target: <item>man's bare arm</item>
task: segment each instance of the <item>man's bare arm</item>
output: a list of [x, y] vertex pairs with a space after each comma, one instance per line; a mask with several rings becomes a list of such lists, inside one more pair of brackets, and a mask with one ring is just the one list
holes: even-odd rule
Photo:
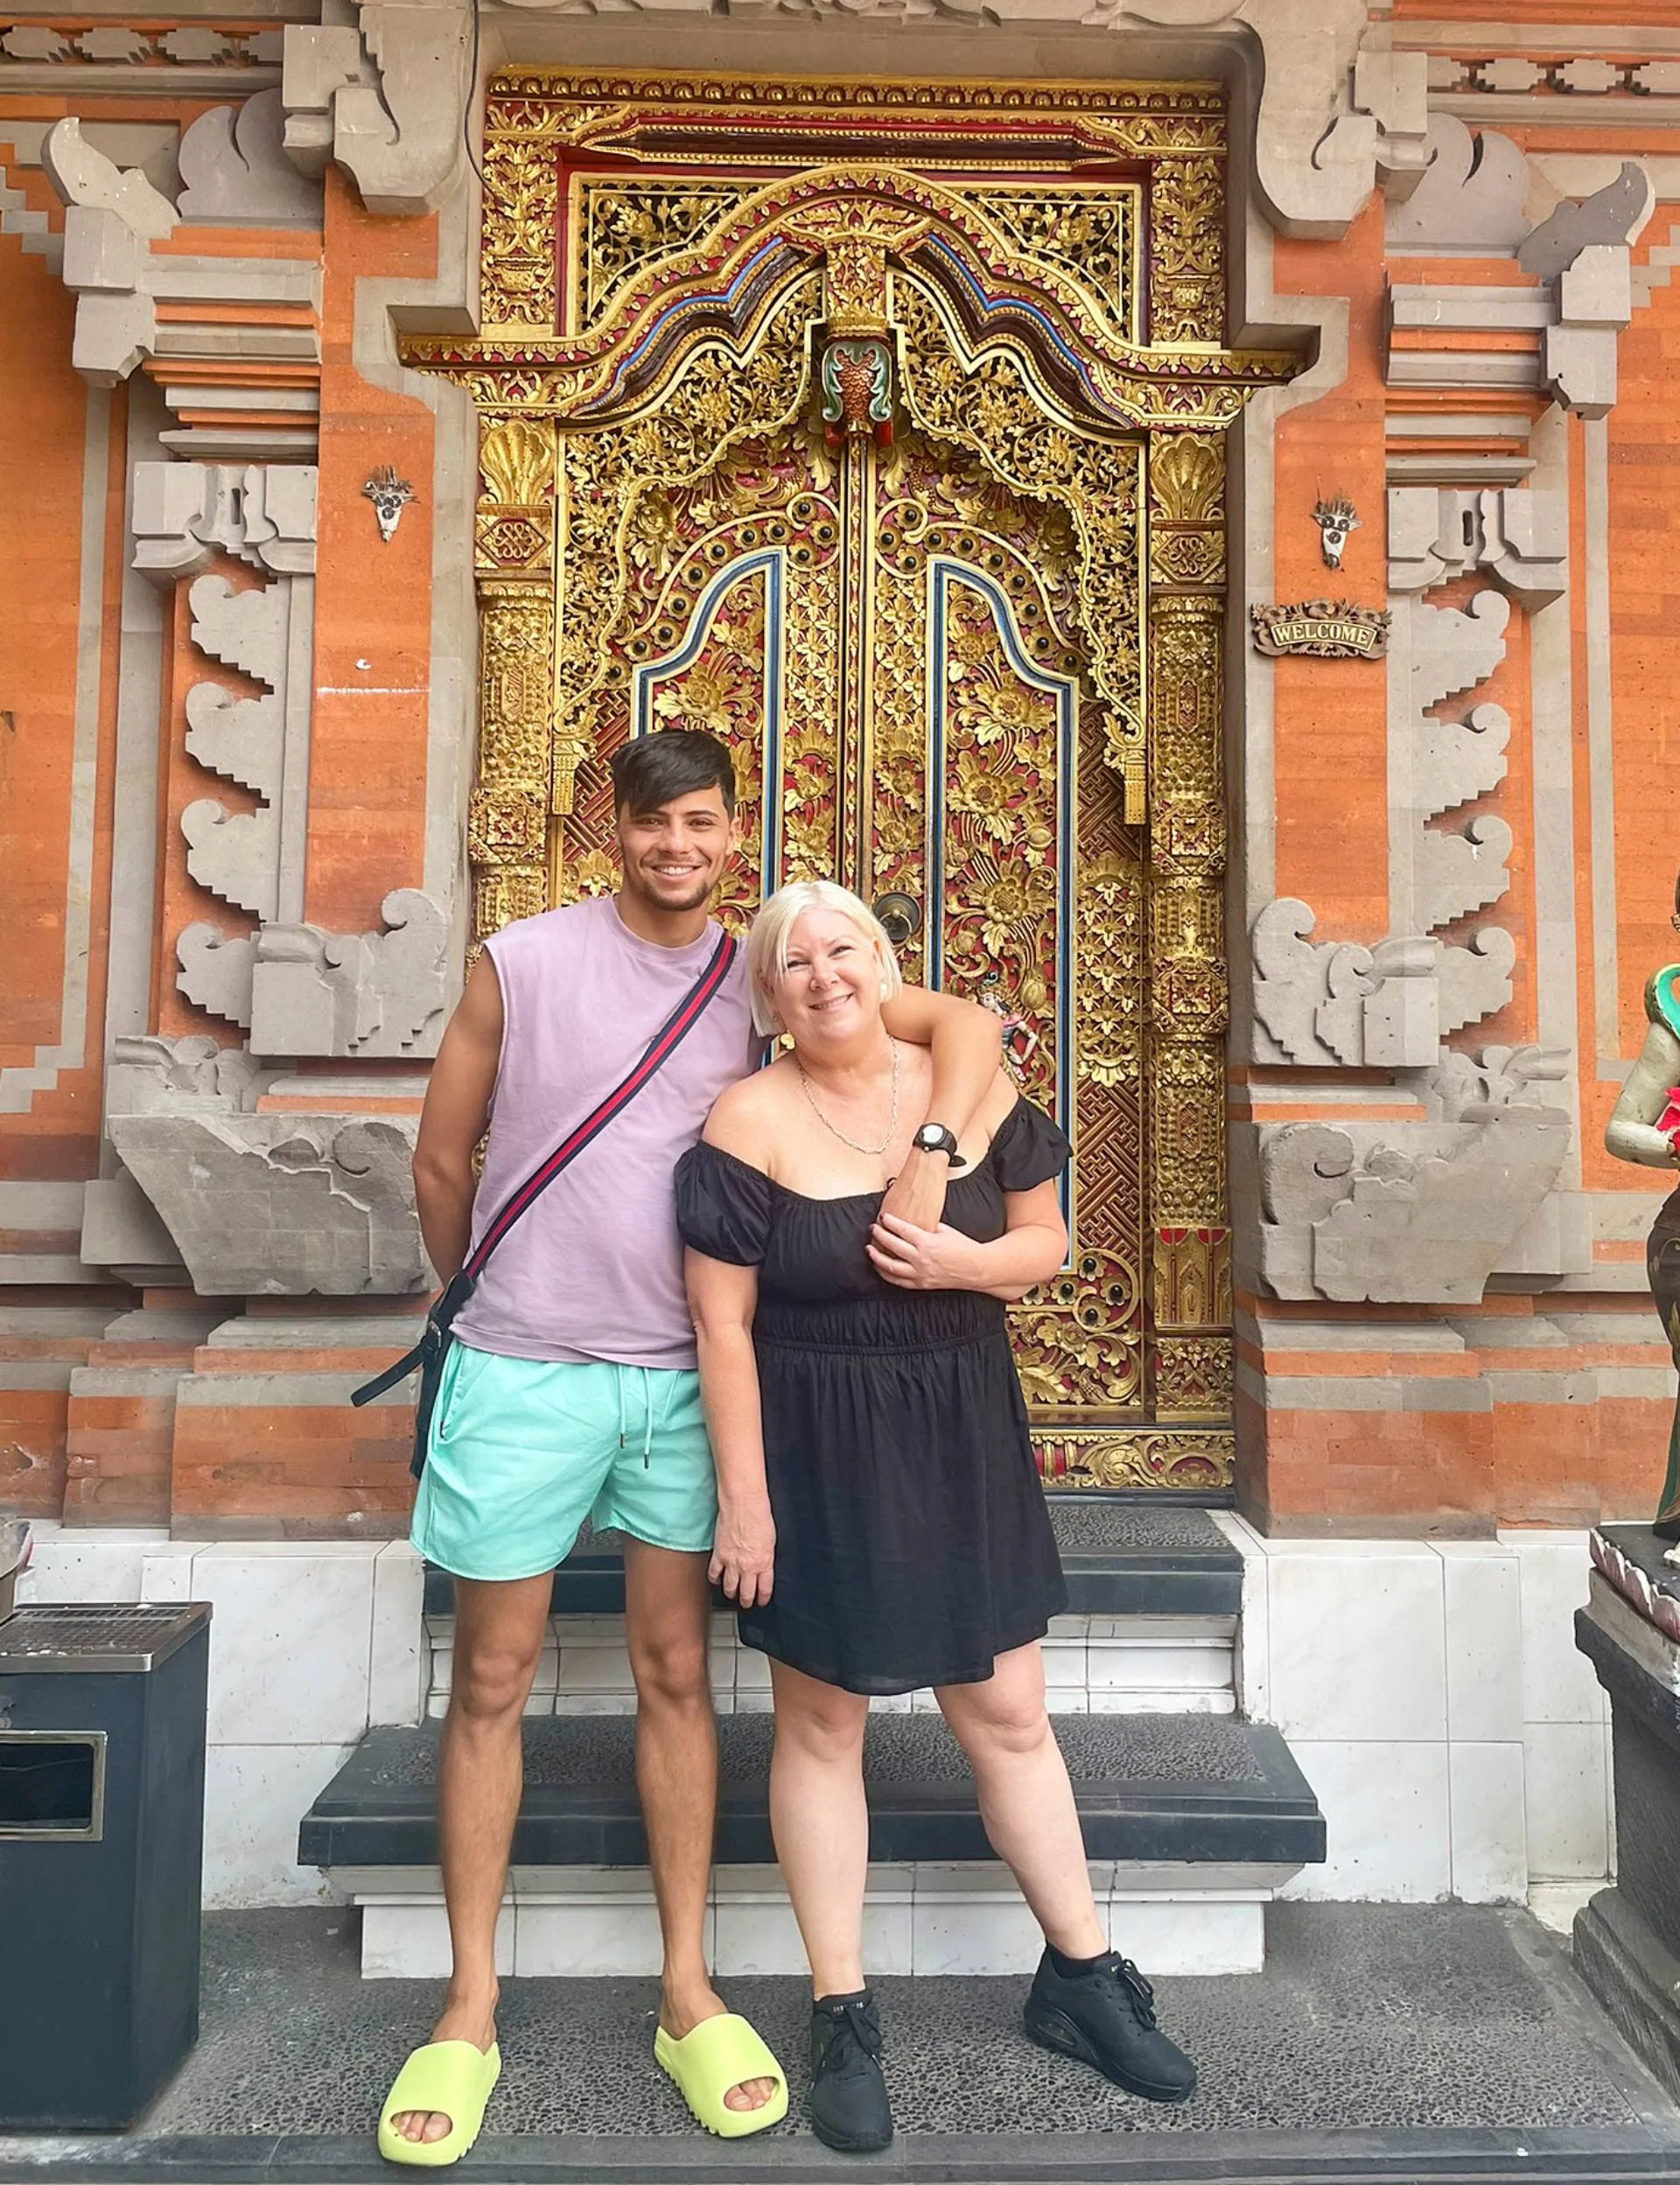
[[[974, 1002], [920, 988], [905, 987], [883, 1006], [883, 1020], [891, 1036], [931, 1049], [932, 1079], [926, 1120], [943, 1124], [960, 1139], [995, 1086], [999, 1070], [1002, 1026], [996, 1014]], [[942, 1212], [949, 1166], [945, 1155], [911, 1151], [886, 1196], [883, 1209], [928, 1229], [937, 1229]]]
[[486, 1127], [500, 1054], [504, 1018], [499, 980], [487, 951], [474, 967], [460, 1002], [444, 1032], [429, 1082], [413, 1161], [417, 1209], [428, 1257], [440, 1281], [446, 1285], [461, 1268], [467, 1252], [476, 1181], [472, 1159]]

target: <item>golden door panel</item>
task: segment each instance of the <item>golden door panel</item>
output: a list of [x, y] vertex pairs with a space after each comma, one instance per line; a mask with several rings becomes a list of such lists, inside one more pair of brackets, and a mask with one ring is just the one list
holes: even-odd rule
[[1224, 102], [1217, 86], [845, 84], [534, 74], [496, 78], [488, 101], [481, 336], [409, 339], [407, 361], [466, 384], [483, 415], [477, 558], [483, 624], [480, 767], [469, 831], [478, 929], [613, 882], [608, 759], [626, 739], [677, 723], [710, 729], [733, 753], [746, 841], [722, 910], [735, 925], [781, 879], [831, 874], [884, 907], [910, 976], [976, 995], [1003, 1019], [1009, 1068], [1073, 1138], [1069, 1266], [1015, 1313], [1015, 1341], [1046, 1477], [1060, 1486], [1215, 1488], [1229, 1481], [1230, 1305], [1223, 1152], [1222, 795], [1219, 718], [1224, 547], [1223, 432], [1251, 389], [1289, 378], [1297, 357], [1223, 348]]

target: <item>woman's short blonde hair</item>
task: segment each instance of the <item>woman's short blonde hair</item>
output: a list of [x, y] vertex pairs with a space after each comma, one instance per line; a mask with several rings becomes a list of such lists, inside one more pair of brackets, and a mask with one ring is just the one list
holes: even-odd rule
[[766, 1038], [784, 1029], [771, 997], [787, 972], [791, 931], [801, 917], [810, 909], [824, 908], [844, 916], [858, 928], [873, 949], [880, 973], [880, 998], [885, 1002], [899, 991], [903, 982], [892, 942], [878, 918], [858, 896], [836, 883], [824, 880], [791, 882], [770, 896], [754, 919], [746, 944], [754, 1029]]

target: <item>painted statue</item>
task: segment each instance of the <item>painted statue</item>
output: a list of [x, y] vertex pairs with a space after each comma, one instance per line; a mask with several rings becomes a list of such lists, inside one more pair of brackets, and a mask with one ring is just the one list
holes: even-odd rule
[[[1653, 1167], [1674, 1167], [1680, 1158], [1680, 964], [1670, 964], [1654, 973], [1644, 991], [1649, 1030], [1606, 1126], [1604, 1142], [1616, 1158]], [[1680, 1188], [1676, 1189], [1659, 1209], [1648, 1240], [1647, 1264], [1652, 1293], [1675, 1359], [1680, 1367]], [[1678, 1402], [1670, 1441], [1667, 1471], [1654, 1529], [1662, 1538], [1680, 1542], [1680, 1405]], [[1680, 932], [1680, 883], [1677, 879], [1673, 924]]]

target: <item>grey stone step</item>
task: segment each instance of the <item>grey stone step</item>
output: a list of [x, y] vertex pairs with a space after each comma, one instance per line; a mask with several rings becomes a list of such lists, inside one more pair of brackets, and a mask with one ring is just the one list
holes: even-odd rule
[[[1313, 1794], [1276, 1729], [1210, 1715], [1058, 1716], [1054, 1723], [1074, 1782], [1089, 1858], [1180, 1864], [1318, 1862], [1325, 1857], [1325, 1825]], [[646, 1841], [633, 1777], [633, 1717], [559, 1714], [527, 1719], [525, 1786], [512, 1854], [516, 1866], [639, 1866], [647, 1860]], [[298, 1863], [329, 1867], [432, 1867], [438, 1858], [434, 1805], [438, 1724], [374, 1730], [316, 1801], [300, 1827]], [[869, 1720], [864, 1762], [871, 1810], [871, 1858], [877, 1862], [983, 1860], [990, 1858], [966, 1762], [939, 1715], [881, 1715]], [[718, 1863], [745, 1866], [774, 1862], [765, 1788], [774, 1724], [765, 1714], [737, 1714], [721, 1719]]]
[[[1172, 1502], [1054, 1494], [1047, 1498], [1068, 1586], [1070, 1612], [1102, 1615], [1237, 1615], [1241, 1608], [1242, 1559], [1204, 1508]], [[623, 1566], [615, 1535], [584, 1532], [572, 1555], [555, 1574], [553, 1614], [595, 1615], [623, 1612]], [[425, 1602], [428, 1615], [448, 1614], [453, 1609], [453, 1582], [445, 1572], [427, 1571]]]

